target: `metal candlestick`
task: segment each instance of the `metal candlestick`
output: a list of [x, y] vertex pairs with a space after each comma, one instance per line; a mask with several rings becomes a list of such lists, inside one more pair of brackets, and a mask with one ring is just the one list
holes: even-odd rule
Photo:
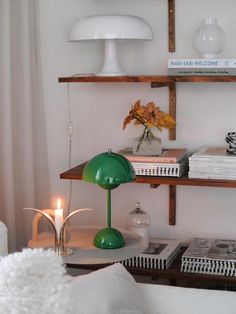
[[39, 213], [48, 219], [52, 226], [55, 234], [55, 243], [54, 245], [56, 254], [60, 256], [67, 256], [73, 254], [73, 250], [71, 249], [65, 248], [65, 228], [70, 218], [76, 214], [83, 211], [89, 211], [94, 210], [89, 208], [84, 208], [75, 210], [66, 217], [61, 227], [58, 235], [56, 228], [55, 223], [51, 216], [47, 213], [41, 210], [33, 208], [24, 208], [23, 210], [33, 211]]

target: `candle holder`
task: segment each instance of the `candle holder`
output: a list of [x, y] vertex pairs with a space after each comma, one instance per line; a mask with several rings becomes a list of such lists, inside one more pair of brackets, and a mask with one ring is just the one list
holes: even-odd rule
[[73, 250], [71, 249], [65, 248], [65, 228], [70, 218], [76, 214], [80, 212], [94, 210], [89, 208], [84, 208], [75, 210], [68, 215], [63, 222], [58, 235], [56, 227], [54, 221], [50, 215], [42, 210], [37, 209], [33, 208], [24, 208], [23, 210], [33, 211], [42, 215], [49, 221], [53, 228], [55, 235], [55, 241], [54, 243], [55, 253], [60, 256], [67, 256], [73, 254]]

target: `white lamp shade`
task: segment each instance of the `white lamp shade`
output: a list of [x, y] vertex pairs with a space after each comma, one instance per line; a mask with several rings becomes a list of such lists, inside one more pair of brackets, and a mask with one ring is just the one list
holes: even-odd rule
[[151, 28], [144, 19], [136, 16], [126, 15], [95, 15], [82, 18], [75, 23], [71, 28], [69, 36], [69, 40], [73, 42], [83, 40], [94, 40], [101, 39], [105, 40], [105, 50], [104, 63], [100, 72], [95, 75], [102, 76], [119, 76], [126, 75], [121, 69], [117, 58], [116, 49], [116, 45], [115, 40], [120, 39], [150, 40], [152, 40], [153, 37]]
[[75, 23], [72, 27], [70, 31], [69, 39], [70, 41], [102, 39], [131, 39], [152, 40], [152, 31], [150, 27], [145, 20], [141, 18], [136, 16], [126, 15], [95, 15], [82, 18]]

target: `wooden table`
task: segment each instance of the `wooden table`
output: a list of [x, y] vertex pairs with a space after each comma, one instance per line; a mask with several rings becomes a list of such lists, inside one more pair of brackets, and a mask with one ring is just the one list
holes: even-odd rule
[[[202, 274], [182, 272], [180, 271], [181, 267], [181, 257], [183, 253], [186, 249], [186, 247], [182, 247], [177, 257], [171, 265], [168, 270], [161, 270], [151, 269], [132, 267], [126, 267], [127, 270], [133, 275], [147, 276], [156, 281], [158, 279], [163, 278], [168, 279], [170, 285], [178, 285], [178, 281], [183, 281], [195, 283], [199, 283], [220, 284], [223, 288], [236, 285], [236, 277]], [[75, 263], [66, 263], [66, 266], [72, 268], [84, 269], [93, 271], [110, 265], [111, 264], [100, 264], [92, 265], [87, 264], [85, 265], [81, 264], [79, 265]]]

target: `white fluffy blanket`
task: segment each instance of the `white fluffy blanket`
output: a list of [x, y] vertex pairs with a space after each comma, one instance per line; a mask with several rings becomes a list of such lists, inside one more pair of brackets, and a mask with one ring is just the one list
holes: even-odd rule
[[25, 249], [24, 252], [11, 254], [0, 259], [0, 314], [47, 314], [73, 314], [73, 300], [71, 300], [71, 278], [65, 274], [65, 269], [63, 265], [62, 258], [55, 255], [54, 251], [45, 251], [41, 249]]

